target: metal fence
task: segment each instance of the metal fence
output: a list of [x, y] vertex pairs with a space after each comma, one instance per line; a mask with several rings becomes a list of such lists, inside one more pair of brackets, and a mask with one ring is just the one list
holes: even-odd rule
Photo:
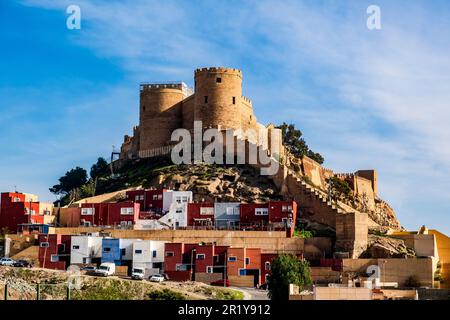
[[31, 284], [24, 282], [22, 283], [10, 283], [6, 284], [0, 288], [0, 299], [3, 300], [70, 300], [72, 294], [74, 290], [69, 289], [67, 283], [51, 284]]

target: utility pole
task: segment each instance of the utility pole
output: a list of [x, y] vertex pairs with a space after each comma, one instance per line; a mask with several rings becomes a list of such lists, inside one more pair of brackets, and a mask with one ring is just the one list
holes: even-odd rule
[[227, 273], [227, 252], [225, 251], [224, 269], [224, 287], [226, 287]]

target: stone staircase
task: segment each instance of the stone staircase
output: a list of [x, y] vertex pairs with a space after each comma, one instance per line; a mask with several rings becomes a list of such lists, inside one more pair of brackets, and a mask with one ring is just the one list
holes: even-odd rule
[[305, 218], [327, 225], [333, 228], [336, 228], [336, 215], [349, 213], [358, 211], [340, 201], [329, 201], [327, 193], [320, 189], [309, 184], [301, 179], [296, 173], [289, 169], [288, 170], [286, 180], [289, 194], [292, 195], [294, 199], [302, 209]]

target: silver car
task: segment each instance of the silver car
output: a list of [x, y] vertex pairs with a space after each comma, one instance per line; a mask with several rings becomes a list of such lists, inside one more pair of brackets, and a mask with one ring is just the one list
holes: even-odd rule
[[0, 265], [3, 266], [13, 266], [15, 262], [13, 259], [7, 258], [4, 258], [0, 259]]

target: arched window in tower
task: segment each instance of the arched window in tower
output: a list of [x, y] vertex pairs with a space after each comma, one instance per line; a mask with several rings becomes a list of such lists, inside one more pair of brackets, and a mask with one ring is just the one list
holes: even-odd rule
[[205, 96], [204, 99], [204, 103], [208, 103], [208, 96]]
[[232, 97], [232, 104], [235, 105], [236, 103], [236, 97]]
[[143, 106], [143, 110], [145, 113], [146, 109], [146, 106], [144, 104]]
[[222, 81], [221, 77], [217, 77], [216, 79], [216, 83], [221, 83]]

